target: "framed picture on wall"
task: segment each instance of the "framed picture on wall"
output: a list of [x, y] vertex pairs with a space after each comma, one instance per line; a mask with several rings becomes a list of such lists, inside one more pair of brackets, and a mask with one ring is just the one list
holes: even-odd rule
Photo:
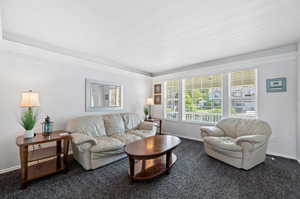
[[274, 78], [270, 79], [267, 79], [266, 82], [267, 90], [268, 94], [270, 92], [286, 92], [287, 90], [287, 79], [285, 78]]
[[161, 95], [155, 95], [154, 98], [154, 104], [156, 105], [160, 105], [161, 103]]
[[161, 84], [155, 84], [154, 87], [154, 94], [161, 94]]

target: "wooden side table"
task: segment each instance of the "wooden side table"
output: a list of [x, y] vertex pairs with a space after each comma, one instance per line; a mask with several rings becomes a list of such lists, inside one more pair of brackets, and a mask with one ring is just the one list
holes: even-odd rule
[[145, 119], [145, 121], [150, 122], [156, 123], [155, 124], [158, 129], [158, 134], [161, 135], [162, 133], [162, 120], [159, 118], [150, 118], [152, 119], [148, 118], [149, 119]]
[[[34, 137], [30, 139], [24, 139], [24, 136], [18, 136], [16, 139], [16, 143], [19, 148], [20, 155], [21, 169], [21, 188], [23, 189], [27, 187], [27, 183], [32, 180], [56, 173], [62, 171], [67, 171], [68, 167], [67, 160], [69, 148], [69, 144], [71, 137], [68, 132], [64, 131], [55, 131], [49, 136], [45, 136], [41, 133], [39, 133]], [[29, 150], [30, 145], [31, 146], [48, 143], [52, 142], [56, 142], [56, 146], [52, 146], [38, 149], [34, 150]]]

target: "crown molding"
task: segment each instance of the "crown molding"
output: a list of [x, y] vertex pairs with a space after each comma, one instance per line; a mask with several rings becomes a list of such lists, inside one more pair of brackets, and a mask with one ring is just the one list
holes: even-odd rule
[[245, 61], [250, 60], [267, 57], [279, 55], [297, 51], [297, 46], [296, 42], [291, 44], [283, 45], [284, 46], [279, 46], [267, 49], [259, 50], [243, 54], [236, 55], [228, 57], [211, 60], [199, 63], [197, 63], [185, 66], [178, 67], [174, 69], [168, 70], [162, 72], [156, 73], [152, 73], [153, 77], [157, 77], [176, 73], [185, 72], [198, 69], [203, 68], [221, 65], [225, 65], [236, 62], [241, 62]]
[[81, 59], [87, 61], [92, 62], [98, 64], [102, 64], [111, 67], [126, 71], [135, 73], [147, 76], [152, 77], [152, 73], [136, 69], [132, 67], [124, 65], [109, 59], [97, 56], [91, 54], [73, 50], [54, 45], [34, 39], [26, 36], [10, 32], [3, 31], [2, 38], [7, 41], [12, 42], [13, 42], [36, 48], [56, 53], [63, 55]]
[[290, 52], [286, 52], [281, 54], [265, 56], [263, 57], [258, 57], [250, 59], [238, 61], [235, 61], [228, 63], [213, 65], [207, 65], [199, 67], [196, 67], [190, 70], [182, 71], [174, 73], [170, 73], [163, 75], [158, 76], [154, 76], [154, 82], [159, 82], [163, 81], [176, 79], [193, 77], [197, 76], [210, 75], [229, 72], [230, 71], [240, 70], [253, 68], [261, 66], [261, 65], [271, 63], [284, 61], [289, 60], [296, 60], [297, 58], [297, 51], [294, 51]]

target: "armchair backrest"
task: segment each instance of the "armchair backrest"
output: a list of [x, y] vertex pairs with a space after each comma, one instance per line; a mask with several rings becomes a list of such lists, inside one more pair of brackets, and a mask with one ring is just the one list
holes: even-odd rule
[[257, 119], [251, 119], [231, 118], [226, 118], [228, 119], [224, 119], [217, 123], [217, 127], [221, 129], [225, 132], [225, 135], [234, 138], [247, 135], [265, 135], [269, 137], [272, 133], [271, 127], [270, 126], [267, 122]]

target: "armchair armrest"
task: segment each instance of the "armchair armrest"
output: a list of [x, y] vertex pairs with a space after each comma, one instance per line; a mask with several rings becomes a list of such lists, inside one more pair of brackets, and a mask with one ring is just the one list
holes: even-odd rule
[[265, 143], [268, 137], [264, 135], [246, 135], [248, 136], [243, 136], [236, 138], [236, 144], [241, 146], [242, 147], [244, 151], [253, 151], [255, 148], [255, 144], [261, 144]]
[[83, 144], [88, 143], [92, 145], [96, 145], [97, 144], [97, 140], [94, 138], [90, 136], [84, 134], [78, 133], [73, 133], [71, 134], [72, 140], [72, 141], [75, 145], [79, 145]]
[[153, 130], [155, 126], [156, 125], [152, 122], [143, 122], [139, 124], [138, 129], [139, 130]]
[[225, 135], [224, 131], [221, 129], [217, 127], [213, 126], [204, 126], [200, 128], [200, 130], [202, 138], [206, 137], [207, 136], [221, 137]]
[[239, 146], [242, 142], [246, 142], [254, 144], [261, 143], [265, 142], [267, 138], [267, 136], [263, 135], [246, 135], [248, 136], [244, 136], [238, 137], [236, 140], [236, 142]]

